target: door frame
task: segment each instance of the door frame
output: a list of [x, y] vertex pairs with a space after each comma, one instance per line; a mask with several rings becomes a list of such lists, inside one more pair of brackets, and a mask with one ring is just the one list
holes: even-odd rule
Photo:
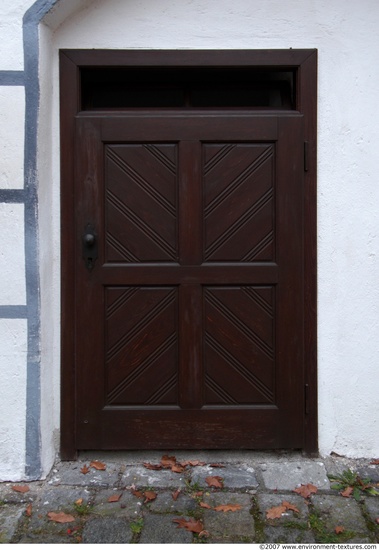
[[75, 278], [75, 219], [74, 188], [74, 134], [75, 118], [80, 110], [80, 67], [217, 67], [230, 68], [239, 67], [287, 69], [295, 70], [296, 103], [295, 110], [303, 115], [304, 119], [304, 338], [304, 379], [305, 383], [304, 438], [303, 452], [314, 457], [318, 454], [317, 381], [317, 200], [316, 173], [317, 151], [317, 49], [284, 50], [64, 50], [60, 50], [60, 100], [61, 180], [61, 444], [61, 460], [75, 460], [77, 453], [75, 427], [76, 378], [75, 371], [76, 344], [75, 339], [75, 296], [73, 291]]

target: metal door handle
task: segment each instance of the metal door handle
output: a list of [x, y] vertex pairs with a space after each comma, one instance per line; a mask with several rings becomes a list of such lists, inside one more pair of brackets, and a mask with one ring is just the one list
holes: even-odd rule
[[94, 228], [91, 224], [87, 224], [85, 231], [82, 237], [82, 246], [83, 258], [85, 261], [85, 265], [90, 272], [93, 268], [96, 260], [98, 256], [97, 235]]

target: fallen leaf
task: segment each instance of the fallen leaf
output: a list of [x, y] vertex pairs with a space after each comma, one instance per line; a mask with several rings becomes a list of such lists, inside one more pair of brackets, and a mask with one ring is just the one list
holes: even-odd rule
[[163, 468], [170, 468], [176, 464], [176, 457], [174, 456], [163, 455], [161, 459], [161, 464]]
[[75, 504], [79, 506], [83, 503], [83, 498], [79, 498], [79, 499], [75, 501]]
[[106, 466], [104, 463], [95, 460], [90, 463], [90, 467], [91, 467], [97, 470], [106, 470]]
[[90, 470], [86, 464], [81, 468], [80, 472], [81, 470], [81, 473], [85, 474], [89, 473]]
[[76, 520], [75, 519], [72, 515], [61, 512], [55, 513], [57, 512], [48, 512], [47, 516], [48, 516], [50, 520], [59, 523], [68, 523], [73, 522]]
[[225, 465], [217, 463], [213, 463], [208, 466], [210, 466], [214, 468], [225, 468]]
[[241, 509], [242, 507], [241, 505], [237, 504], [227, 504], [225, 505], [220, 505], [214, 508], [215, 511], [230, 512], [228, 511], [234, 512]]
[[340, 534], [344, 532], [345, 530], [346, 529], [342, 526], [336, 526], [335, 528], [335, 532], [336, 534]]
[[318, 490], [317, 487], [310, 483], [306, 485], [302, 485], [294, 490], [294, 492], [298, 493], [300, 495], [304, 498], [309, 498], [310, 494], [317, 493]]
[[286, 511], [286, 507], [282, 505], [274, 507], [273, 507], [269, 509], [266, 511], [266, 515], [267, 519], [277, 519], [281, 518], [282, 514]]
[[156, 499], [157, 497], [157, 493], [153, 491], [145, 491], [144, 494], [145, 499], [144, 503], [152, 501]]
[[203, 491], [198, 491], [194, 493], [193, 496], [195, 497], [199, 497], [203, 496]]
[[144, 496], [142, 491], [137, 490], [133, 490], [131, 491], [133, 495], [139, 498], [143, 498], [143, 496]]
[[182, 490], [178, 489], [173, 493], [172, 492], [172, 497], [174, 501], [176, 501], [181, 491]]
[[370, 464], [377, 465], [379, 465], [379, 459], [373, 459]]
[[342, 496], [348, 498], [351, 496], [354, 490], [354, 488], [349, 486], [345, 490], [340, 493], [341, 495]]
[[208, 504], [204, 502], [200, 502], [200, 506], [203, 508], [210, 509], [213, 508]]
[[205, 530], [202, 531], [198, 534], [199, 538], [205, 537], [203, 538], [205, 538], [210, 536], [209, 532]]
[[12, 486], [12, 490], [16, 492], [25, 493], [29, 491], [30, 489], [28, 485], [23, 486], [19, 485], [21, 486]]
[[300, 514], [300, 512], [297, 507], [292, 504], [291, 503], [287, 501], [283, 501], [282, 504], [282, 505], [286, 507], [287, 510], [290, 510], [296, 513]]
[[379, 517], [377, 518], [376, 519], [376, 523], [379, 524]]
[[151, 470], [160, 470], [162, 469], [162, 465], [158, 465], [147, 463], [143, 463], [143, 466], [148, 469]]
[[218, 488], [223, 488], [223, 478], [219, 476], [210, 476], [205, 479], [205, 480], [208, 485], [208, 486], [213, 487], [211, 486]]
[[31, 517], [32, 515], [32, 504], [29, 504], [26, 509], [25, 512], [25, 513], [27, 517]]
[[179, 463], [180, 465], [184, 467], [189, 466], [194, 467], [199, 466], [203, 466], [207, 463], [196, 460], [186, 460], [188, 461], [183, 461]]
[[186, 468], [180, 465], [176, 464], [171, 467], [171, 471], [172, 471], [176, 473], [182, 473], [184, 470]]
[[117, 502], [119, 501], [122, 495], [122, 493], [120, 494], [116, 494], [112, 495], [108, 498], [108, 502], [110, 503]]
[[195, 520], [194, 518], [190, 518], [188, 521], [184, 518], [178, 518], [173, 520], [173, 522], [178, 523], [178, 528], [183, 528], [187, 530], [188, 531], [196, 533], [201, 533], [203, 530], [203, 525], [201, 521], [199, 520]]

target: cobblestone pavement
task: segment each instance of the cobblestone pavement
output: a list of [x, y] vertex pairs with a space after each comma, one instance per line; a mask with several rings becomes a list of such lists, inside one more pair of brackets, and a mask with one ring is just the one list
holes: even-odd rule
[[[322, 459], [303, 458], [299, 453], [275, 452], [234, 452], [224, 451], [201, 452], [182, 451], [166, 453], [165, 468], [154, 470], [143, 465], [162, 465], [163, 452], [83, 453], [77, 462], [57, 462], [45, 481], [0, 484], [0, 542], [23, 543], [233, 543], [269, 542], [322, 543], [379, 543], [379, 497], [367, 494], [379, 488], [379, 466], [369, 459], [353, 460], [335, 456]], [[330, 476], [341, 478], [350, 469], [350, 480], [338, 490], [331, 488]], [[345, 497], [340, 494], [350, 485], [356, 493]], [[370, 488], [361, 479], [371, 478]], [[14, 491], [21, 487], [28, 488], [27, 492]]]

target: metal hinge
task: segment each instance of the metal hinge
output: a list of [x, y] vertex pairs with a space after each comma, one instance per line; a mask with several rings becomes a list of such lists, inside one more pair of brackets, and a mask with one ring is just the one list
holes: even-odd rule
[[304, 171], [308, 172], [309, 154], [309, 143], [308, 141], [304, 141]]

